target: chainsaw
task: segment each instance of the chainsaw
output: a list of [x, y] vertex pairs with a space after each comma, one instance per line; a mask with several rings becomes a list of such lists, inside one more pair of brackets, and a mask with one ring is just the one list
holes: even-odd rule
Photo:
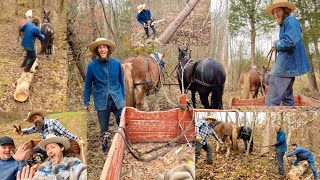
[[[151, 22], [151, 27], [152, 26], [154, 26], [154, 25], [159, 23], [165, 21], [165, 19], [160, 19], [162, 20], [159, 20]], [[148, 27], [150, 25], [149, 21], [147, 24]], [[151, 20], [150, 19], [150, 21], [151, 21]]]

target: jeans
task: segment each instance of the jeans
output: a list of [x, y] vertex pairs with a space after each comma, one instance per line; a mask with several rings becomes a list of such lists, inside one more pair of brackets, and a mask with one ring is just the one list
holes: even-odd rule
[[312, 171], [314, 176], [314, 180], [318, 180], [318, 174], [317, 169], [315, 163], [315, 158], [313, 158], [315, 157], [311, 158], [307, 161]]
[[[153, 35], [155, 38], [156, 34], [156, 30], [154, 25], [152, 26], [151, 27], [151, 28], [153, 32]], [[149, 39], [149, 31], [147, 26], [146, 28], [144, 28], [146, 34]]]
[[284, 173], [284, 165], [283, 161], [284, 153], [286, 152], [278, 152], [280, 153], [276, 153], [276, 157], [278, 166], [278, 170], [279, 174], [283, 175]]
[[206, 151], [207, 159], [207, 163], [212, 163], [212, 149], [207, 143], [204, 145], [203, 146], [200, 142], [196, 142], [196, 153], [195, 151], [196, 161], [199, 158], [201, 149], [204, 149]]
[[116, 122], [119, 127], [120, 120], [120, 116], [123, 108], [119, 109], [118, 110], [111, 96], [109, 94], [107, 108], [106, 110], [98, 110], [97, 113], [100, 127], [101, 133], [102, 135], [105, 131], [106, 133], [108, 130], [110, 115], [111, 111], [115, 116], [116, 118]]
[[21, 67], [25, 67], [27, 69], [25, 70], [30, 70], [36, 59], [36, 55], [35, 51], [30, 51], [26, 50], [27, 52], [25, 58], [24, 56], [24, 60], [21, 66]]
[[266, 97], [266, 106], [279, 106], [282, 100], [282, 105], [285, 106], [293, 106], [294, 104], [293, 87], [292, 89], [293, 85], [295, 78], [296, 77], [280, 77], [272, 75], [270, 75], [270, 77], [268, 87], [268, 91]]

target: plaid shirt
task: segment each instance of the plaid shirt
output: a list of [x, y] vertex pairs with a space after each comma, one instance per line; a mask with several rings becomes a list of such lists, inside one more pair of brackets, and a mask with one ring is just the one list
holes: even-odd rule
[[200, 135], [202, 138], [200, 142], [203, 145], [205, 145], [207, 142], [208, 137], [211, 135], [213, 135], [216, 140], [220, 142], [221, 141], [217, 134], [215, 132], [209, 125], [209, 123], [205, 120], [198, 120], [196, 124], [196, 135]]
[[54, 119], [44, 119], [44, 129], [39, 131], [40, 130], [37, 130], [35, 126], [29, 127], [31, 128], [22, 129], [23, 134], [30, 134], [38, 132], [42, 139], [45, 139], [48, 134], [53, 134], [57, 136], [68, 138], [68, 139], [76, 141], [77, 140], [77, 136], [74, 135], [67, 130], [58, 120]]

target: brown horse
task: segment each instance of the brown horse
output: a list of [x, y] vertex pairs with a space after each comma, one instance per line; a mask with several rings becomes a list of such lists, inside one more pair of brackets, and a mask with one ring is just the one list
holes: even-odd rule
[[241, 99], [250, 99], [257, 98], [259, 90], [261, 86], [261, 82], [258, 74], [257, 71], [253, 70], [248, 70], [250, 71], [245, 71], [240, 74], [240, 79], [241, 95]]
[[156, 102], [155, 103], [155, 111], [158, 107], [158, 92], [160, 88], [161, 68], [159, 64], [163, 62], [164, 55], [160, 54], [152, 53], [147, 57], [141, 56], [131, 57], [126, 59], [122, 61], [122, 66], [124, 74], [125, 87], [126, 91], [126, 106], [135, 107], [141, 110], [149, 110], [145, 101], [142, 108], [142, 101], [150, 90], [154, 89], [155, 91]]
[[[221, 122], [221, 123], [215, 126], [214, 129], [214, 130], [217, 134], [222, 140], [226, 145], [227, 147], [226, 157], [229, 157], [231, 147], [233, 147], [233, 150], [236, 151], [237, 149], [237, 137], [238, 135], [236, 125], [232, 123], [225, 122]], [[216, 151], [218, 152], [221, 148], [220, 149], [220, 145], [217, 141]]]

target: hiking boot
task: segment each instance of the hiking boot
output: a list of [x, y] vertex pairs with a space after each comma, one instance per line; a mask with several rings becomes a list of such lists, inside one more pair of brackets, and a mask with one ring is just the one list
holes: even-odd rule
[[30, 68], [24, 67], [24, 72], [30, 72]]
[[206, 164], [208, 165], [212, 165], [213, 163], [213, 161], [211, 160], [206, 160]]
[[111, 133], [107, 132], [105, 132], [101, 135], [102, 137], [102, 150], [105, 154], [108, 148], [108, 142], [111, 141]]

